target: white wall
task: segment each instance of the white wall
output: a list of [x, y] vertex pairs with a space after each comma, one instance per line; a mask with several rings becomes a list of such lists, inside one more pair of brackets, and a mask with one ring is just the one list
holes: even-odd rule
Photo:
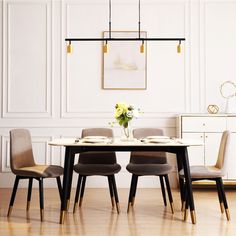
[[[66, 54], [66, 37], [101, 37], [103, 31], [108, 30], [108, 0], [0, 0], [0, 46], [0, 72], [1, 80], [0, 87], [1, 93], [0, 100], [0, 156], [1, 162], [0, 187], [12, 186], [13, 175], [9, 173], [9, 130], [16, 127], [24, 127], [29, 128], [32, 134], [35, 155], [38, 162], [52, 164], [63, 164], [64, 149], [47, 146], [47, 141], [57, 137], [70, 137], [79, 136], [83, 127], [108, 127], [108, 122], [113, 120], [114, 105], [118, 100], [138, 105], [145, 114], [133, 123], [133, 127], [158, 127], [163, 128], [166, 135], [176, 135], [175, 117], [178, 113], [193, 112], [205, 112], [208, 104], [218, 104], [222, 112], [224, 108], [224, 101], [219, 92], [219, 85], [226, 80], [236, 81], [236, 71], [234, 66], [236, 59], [236, 29], [235, 25], [236, 17], [236, 0], [227, 1], [223, 0], [149, 0], [141, 1], [141, 29], [147, 31], [148, 37], [185, 37], [182, 54], [176, 54], [176, 42], [148, 42], [147, 53], [147, 90], [102, 90], [102, 47], [100, 42], [73, 42], [74, 52], [71, 56]], [[138, 0], [112, 0], [112, 30], [130, 31], [137, 30], [138, 14]], [[117, 175], [118, 187], [129, 187], [130, 176], [124, 168], [128, 161], [128, 153], [118, 153], [118, 162], [122, 164], [123, 168], [121, 173]], [[152, 187], [159, 184], [155, 177], [142, 179], [139, 186]], [[107, 181], [102, 178], [91, 178], [89, 186], [107, 186]], [[114, 130], [117, 136], [121, 134], [121, 128], [116, 126]], [[175, 164], [175, 157], [170, 155], [170, 162]], [[172, 178], [173, 186], [176, 181], [174, 172]], [[49, 182], [50, 187], [55, 182]]]

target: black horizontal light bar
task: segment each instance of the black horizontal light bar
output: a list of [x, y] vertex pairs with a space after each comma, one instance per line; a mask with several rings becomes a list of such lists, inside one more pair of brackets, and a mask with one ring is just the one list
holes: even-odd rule
[[65, 41], [70, 41], [68, 42], [77, 41], [185, 41], [185, 38], [66, 38]]

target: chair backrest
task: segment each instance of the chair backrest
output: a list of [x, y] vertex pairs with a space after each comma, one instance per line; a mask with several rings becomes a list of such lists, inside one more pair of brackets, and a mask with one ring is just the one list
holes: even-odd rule
[[[165, 152], [131, 152], [131, 156], [130, 161], [131, 163], [140, 164], [163, 164], [167, 163], [167, 159], [166, 154]], [[133, 134], [134, 138], [140, 139], [149, 136], [163, 136], [163, 131], [162, 129], [154, 128], [138, 128], [133, 130]]]
[[[79, 163], [86, 164], [115, 164], [116, 162], [116, 156], [115, 152], [87, 152], [85, 153], [81, 153], [79, 156]], [[105, 136], [109, 138], [113, 138], [114, 137], [113, 132], [113, 130], [109, 128], [89, 128], [87, 129], [83, 129], [82, 132], [81, 136], [82, 138], [88, 136]]]
[[34, 166], [35, 164], [33, 155], [31, 137], [30, 132], [26, 129], [14, 129], [10, 131], [10, 164], [12, 172], [15, 173], [15, 170], [24, 167]]
[[225, 174], [226, 174], [227, 164], [229, 156], [229, 152], [230, 138], [230, 132], [227, 130], [223, 132], [221, 139], [220, 146], [219, 148], [217, 161], [215, 167], [221, 169], [222, 173]]

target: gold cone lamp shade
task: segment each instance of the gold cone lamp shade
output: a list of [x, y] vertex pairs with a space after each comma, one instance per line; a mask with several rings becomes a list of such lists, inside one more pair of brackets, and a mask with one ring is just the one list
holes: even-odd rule
[[181, 53], [181, 44], [179, 43], [177, 47], [177, 53]]
[[70, 41], [68, 46], [67, 44], [67, 53], [70, 54], [73, 52], [73, 47]]
[[108, 53], [109, 51], [109, 47], [107, 43], [107, 41], [103, 46], [103, 53]]
[[140, 47], [140, 53], [144, 53], [145, 51], [145, 46], [143, 41]]

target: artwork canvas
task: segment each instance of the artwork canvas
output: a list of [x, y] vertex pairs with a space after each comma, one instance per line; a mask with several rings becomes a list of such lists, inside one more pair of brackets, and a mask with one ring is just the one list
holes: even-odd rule
[[[103, 53], [103, 70], [102, 87], [103, 89], [124, 90], [145, 90], [147, 86], [146, 76], [147, 72], [146, 54], [146, 44], [145, 47], [145, 52], [140, 54], [141, 41], [108, 41], [108, 45], [109, 49], [108, 53]], [[138, 31], [112, 31], [112, 38], [138, 38]], [[103, 37], [105, 38], [109, 37], [109, 31], [103, 32]], [[147, 33], [143, 31], [141, 33], [141, 38], [145, 38]]]

